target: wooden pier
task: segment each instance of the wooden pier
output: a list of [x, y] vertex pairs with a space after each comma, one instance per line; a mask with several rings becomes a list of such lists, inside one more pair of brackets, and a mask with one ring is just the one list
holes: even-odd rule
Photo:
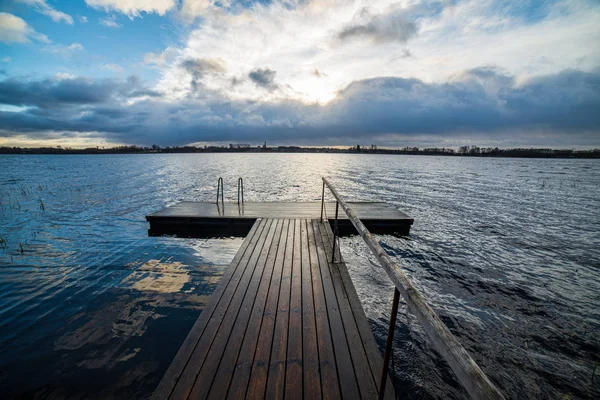
[[[337, 251], [332, 264], [333, 235], [328, 222], [322, 222], [317, 218], [256, 218], [247, 236], [210, 300], [184, 342], [154, 394], [154, 399], [220, 399], [224, 398], [273, 399], [323, 399], [377, 399], [382, 366], [382, 358], [341, 255]], [[384, 398], [394, 398], [394, 389], [388, 378]]]
[[[149, 235], [153, 236], [168, 235], [175, 235], [181, 237], [208, 237], [231, 236], [246, 236], [257, 218], [316, 219], [321, 217], [322, 201], [313, 202], [247, 202], [239, 204], [235, 203], [182, 202], [145, 217], [150, 224]], [[385, 234], [408, 235], [413, 219], [389, 204], [377, 202], [351, 202], [350, 204], [366, 227], [372, 232], [378, 234]], [[357, 234], [356, 230], [346, 215], [342, 211], [339, 215], [338, 227], [340, 235]], [[329, 217], [331, 224], [335, 214], [336, 202], [325, 202], [323, 209], [324, 217]]]
[[[149, 234], [166, 234], [194, 237], [235, 235], [234, 230], [247, 233], [247, 237], [153, 395], [153, 399], [219, 399], [223, 398], [278, 399], [395, 398], [388, 372], [400, 295], [404, 297], [408, 310], [421, 324], [431, 343], [448, 363], [458, 380], [473, 399], [503, 400], [504, 396], [485, 374], [446, 326], [395, 261], [385, 251], [371, 233], [408, 233], [413, 220], [394, 208], [382, 203], [350, 203], [323, 177], [322, 201], [318, 203], [243, 203], [243, 178], [238, 179], [238, 204], [223, 204], [223, 181], [219, 178], [217, 197], [221, 196], [221, 203], [181, 203], [145, 218], [152, 224]], [[345, 219], [353, 228], [341, 228], [360, 235], [394, 284], [392, 310], [383, 361], [346, 267], [336, 247], [336, 238]], [[334, 215], [331, 203], [324, 202], [326, 186], [336, 199]], [[334, 219], [336, 236], [332, 233], [328, 216]]]

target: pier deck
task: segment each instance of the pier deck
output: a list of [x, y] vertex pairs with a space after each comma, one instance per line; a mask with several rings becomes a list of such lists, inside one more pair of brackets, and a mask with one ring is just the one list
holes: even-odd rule
[[[371, 399], [377, 398], [382, 359], [346, 267], [338, 252], [335, 263], [331, 263], [332, 233], [329, 224], [307, 218], [258, 218], [255, 222], [207, 305], [187, 337], [154, 394], [154, 399], [220, 399], [224, 398], [273, 399], [316, 399], [320, 398]], [[386, 386], [386, 398], [394, 398], [393, 387], [389, 381]]]
[[[250, 230], [257, 218], [317, 219], [321, 217], [321, 201], [312, 202], [246, 202], [240, 205], [233, 203], [218, 204], [207, 202], [182, 202], [145, 217], [150, 224], [149, 236], [172, 235], [187, 237], [245, 236]], [[410, 217], [388, 204], [377, 202], [356, 202], [349, 203], [360, 219], [372, 233], [408, 235], [413, 221]], [[353, 234], [357, 232], [345, 213], [340, 210], [338, 218], [339, 235]], [[335, 202], [325, 202], [325, 216], [329, 217], [331, 224], [335, 213]]]

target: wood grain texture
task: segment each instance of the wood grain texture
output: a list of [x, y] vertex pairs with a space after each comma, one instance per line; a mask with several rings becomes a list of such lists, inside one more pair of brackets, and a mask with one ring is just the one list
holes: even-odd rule
[[349, 277], [339, 271], [346, 269], [343, 263], [331, 264], [331, 230], [327, 221], [303, 219], [261, 219], [256, 222], [225, 275], [154, 394], [154, 399], [220, 399], [224, 398], [237, 399], [303, 399], [373, 399], [377, 397], [375, 378], [381, 365], [381, 357]]

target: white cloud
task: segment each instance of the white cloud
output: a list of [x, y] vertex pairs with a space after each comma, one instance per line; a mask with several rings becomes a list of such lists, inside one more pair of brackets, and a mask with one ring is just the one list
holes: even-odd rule
[[69, 56], [73, 54], [74, 53], [79, 52], [84, 50], [84, 48], [81, 44], [77, 43], [73, 43], [71, 44], [66, 46], [62, 45], [51, 45], [46, 47], [46, 51], [48, 51], [55, 54], [60, 54], [64, 56]]
[[114, 11], [124, 14], [131, 18], [140, 17], [142, 13], [155, 13], [162, 16], [168, 11], [172, 9], [176, 4], [176, 0], [146, 0], [142, 1], [136, 0], [85, 0], [86, 4], [94, 8], [104, 10], [107, 12]]
[[146, 53], [144, 56], [144, 63], [150, 65], [160, 67], [165, 65], [173, 60], [177, 54], [177, 50], [171, 47], [167, 47], [163, 52], [158, 54], [154, 53]]
[[[214, 0], [183, 0], [180, 11], [180, 15], [186, 20], [190, 21], [197, 17], [205, 14], [214, 4]], [[225, 6], [230, 4], [226, 1], [221, 3]]]
[[116, 16], [114, 15], [110, 15], [112, 16], [102, 17], [104, 18], [99, 18], [99, 23], [104, 26], [111, 28], [119, 28], [123, 25], [117, 23], [116, 20]]
[[9, 56], [2, 58], [1, 61], [6, 63], [11, 62], [12, 58], [11, 60], [11, 57], [7, 57]]
[[112, 71], [117, 73], [121, 73], [125, 71], [124, 70], [120, 65], [116, 64], [108, 63], [110, 64], [105, 64], [101, 67], [104, 69]]
[[14, 15], [0, 11], [0, 42], [11, 43], [11, 42], [18, 43], [23, 43], [30, 42], [30, 39], [46, 43], [51, 43], [47, 36], [37, 32], [32, 28], [22, 19]]
[[64, 22], [68, 24], [73, 24], [73, 18], [69, 15], [63, 12], [59, 11], [55, 9], [46, 2], [46, 0], [17, 0], [17, 1], [28, 5], [32, 7], [35, 11], [47, 16], [51, 18], [55, 22]]
[[80, 23], [88, 23], [89, 21], [87, 17], [85, 16], [80, 16], [79, 19]]

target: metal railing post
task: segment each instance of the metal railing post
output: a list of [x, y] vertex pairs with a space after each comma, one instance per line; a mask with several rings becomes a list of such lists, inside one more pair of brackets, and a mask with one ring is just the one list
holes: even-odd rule
[[322, 195], [321, 215], [320, 221], [323, 222], [324, 203], [325, 183], [326, 182], [323, 182]]
[[338, 219], [339, 201], [336, 201], [336, 207], [334, 225], [333, 247], [331, 264], [335, 262], [335, 260], [336, 240], [338, 235]]
[[380, 379], [379, 390], [379, 400], [383, 399], [384, 397], [388, 373], [390, 356], [392, 351], [393, 341], [396, 323], [399, 301], [399, 291], [395, 287], [393, 299], [391, 315], [390, 320], [390, 324], [388, 330], [388, 334], [384, 356], [382, 371]]

